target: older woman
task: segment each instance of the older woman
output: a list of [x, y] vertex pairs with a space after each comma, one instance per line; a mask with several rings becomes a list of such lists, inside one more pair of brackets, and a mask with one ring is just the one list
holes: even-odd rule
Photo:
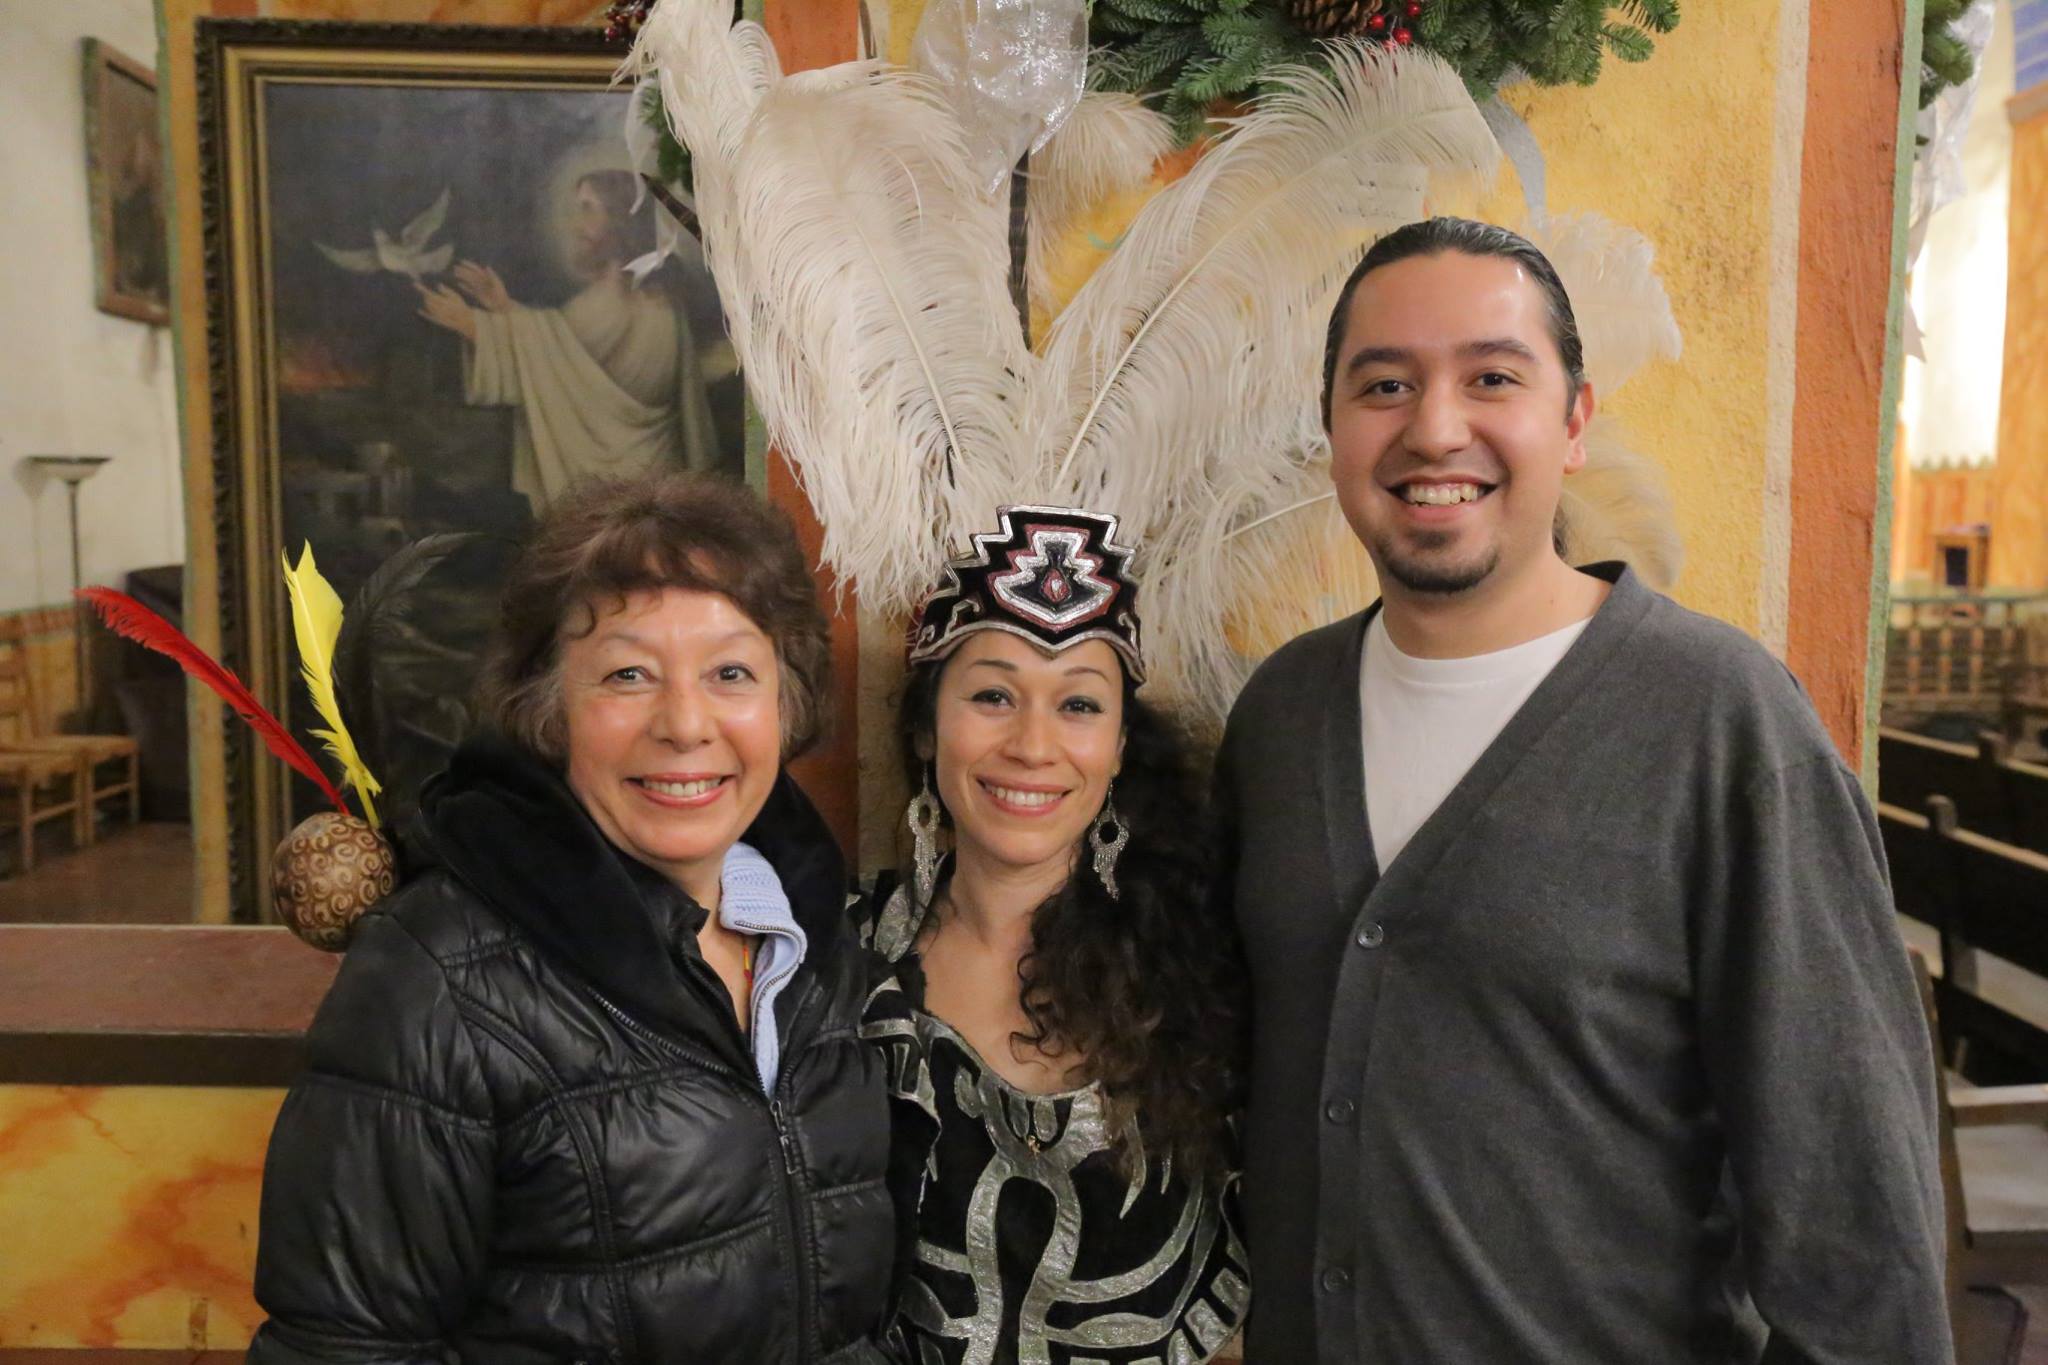
[[282, 1109], [266, 1166], [256, 1291], [269, 1316], [249, 1354], [253, 1362], [846, 1362], [871, 1360], [886, 1304], [894, 1217], [882, 1182], [889, 1148], [881, 1059], [855, 1037], [868, 976], [846, 924], [842, 859], [819, 817], [781, 768], [815, 739], [829, 661], [826, 628], [804, 560], [786, 524], [742, 487], [674, 476], [587, 488], [553, 504], [504, 588], [503, 624], [486, 690], [499, 734], [466, 744], [426, 792], [408, 883], [364, 922], [309, 1036], [311, 1066]]
[[[1143, 675], [1130, 551], [1115, 543], [1116, 519], [1070, 508], [1013, 507], [950, 568], [915, 622], [899, 729], [913, 798], [914, 877], [878, 906], [868, 936], [895, 973], [871, 1001], [864, 1032], [893, 1055], [889, 1076], [898, 1119], [893, 1171], [907, 1246], [898, 1326], [914, 1365], [1194, 1365], [1217, 1356], [1245, 1314], [1250, 1290], [1230, 1193], [1235, 1186], [1228, 1126], [1242, 1076], [1243, 984], [1232, 932], [1209, 913], [1199, 783], [1188, 742], [1136, 691]], [[950, 828], [951, 855], [941, 860], [940, 834]]]

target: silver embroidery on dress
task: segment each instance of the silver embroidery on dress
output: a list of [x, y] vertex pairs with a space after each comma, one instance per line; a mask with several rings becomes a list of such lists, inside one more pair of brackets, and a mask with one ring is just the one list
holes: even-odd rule
[[[929, 1060], [931, 1046], [943, 1038], [960, 1058], [950, 1097], [960, 1117], [980, 1120], [994, 1149], [971, 1194], [960, 1251], [919, 1236], [915, 1253], [920, 1264], [971, 1283], [973, 1311], [953, 1316], [930, 1284], [915, 1274], [904, 1292], [903, 1318], [914, 1327], [919, 1365], [946, 1365], [952, 1357], [933, 1338], [965, 1344], [959, 1365], [992, 1365], [998, 1356], [1006, 1313], [996, 1238], [997, 1207], [1009, 1182], [1027, 1180], [1052, 1198], [1054, 1223], [1017, 1310], [1017, 1365], [1113, 1365], [1102, 1352], [1117, 1352], [1114, 1365], [1202, 1365], [1226, 1344], [1249, 1304], [1245, 1251], [1214, 1190], [1200, 1181], [1187, 1186], [1171, 1228], [1143, 1260], [1118, 1274], [1083, 1280], [1074, 1277], [1088, 1225], [1074, 1174], [1085, 1160], [1112, 1148], [1101, 1095], [1094, 1087], [1046, 1095], [1018, 1091], [982, 1061], [963, 1036], [935, 1017], [915, 1010], [908, 1019], [870, 1021], [862, 1034], [888, 1051], [890, 1089], [940, 1119]], [[871, 945], [893, 963], [910, 950], [921, 923], [900, 887], [873, 925]], [[1140, 1148], [1134, 1152], [1126, 1192], [1109, 1228], [1121, 1223], [1154, 1179], [1162, 1197], [1173, 1188], [1170, 1158], [1151, 1165]], [[1184, 1262], [1183, 1278], [1166, 1310], [1155, 1315], [1114, 1306], [1155, 1287]], [[1073, 1311], [1093, 1306], [1104, 1309], [1088, 1317]], [[1223, 1264], [1209, 1268], [1219, 1242]], [[926, 1171], [936, 1175], [936, 1143]], [[1102, 1205], [1092, 1216], [1107, 1220], [1110, 1208]]]

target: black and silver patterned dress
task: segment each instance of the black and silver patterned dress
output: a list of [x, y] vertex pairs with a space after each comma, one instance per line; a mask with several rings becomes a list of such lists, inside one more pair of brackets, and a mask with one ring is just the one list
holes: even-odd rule
[[898, 889], [867, 928], [869, 943], [895, 970], [872, 994], [862, 1034], [889, 1052], [898, 1208], [910, 1227], [898, 1322], [913, 1365], [1201, 1365], [1229, 1342], [1250, 1302], [1246, 1257], [1235, 1217], [1235, 1188], [1177, 1177], [1169, 1162], [1139, 1162], [1128, 1176], [1110, 1149], [1101, 1095], [1093, 1087], [1053, 1094], [1026, 1093], [1006, 1082], [950, 1025], [923, 1011], [923, 975], [912, 947], [919, 927], [908, 896]]

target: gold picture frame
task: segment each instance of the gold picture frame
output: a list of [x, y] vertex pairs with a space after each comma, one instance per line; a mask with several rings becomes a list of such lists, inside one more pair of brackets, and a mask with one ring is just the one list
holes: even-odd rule
[[[391, 708], [397, 727], [425, 730], [418, 752], [429, 756], [465, 721], [453, 708], [472, 686], [503, 570], [532, 511], [554, 492], [520, 397], [477, 393], [470, 342], [428, 317], [427, 294], [457, 290], [452, 265], [465, 259], [493, 267], [521, 308], [562, 314], [593, 285], [578, 277], [570, 201], [625, 165], [623, 126], [633, 92], [613, 79], [623, 51], [595, 30], [203, 19], [196, 36], [212, 434], [212, 545], [194, 548], [217, 566], [220, 655], [314, 751], [279, 562], [308, 542], [345, 601], [380, 559], [403, 542], [446, 530], [476, 532], [419, 619], [438, 628], [392, 656], [403, 704]], [[228, 726], [223, 776], [194, 794], [226, 811], [227, 899], [235, 920], [267, 918], [269, 852], [317, 798], [238, 723]], [[679, 353], [704, 390], [711, 431], [678, 458], [767, 486], [710, 276], [697, 263], [670, 261]]]
[[108, 313], [158, 326], [169, 322], [169, 254], [167, 250], [165, 176], [156, 72], [97, 39], [85, 38], [81, 43], [88, 189], [94, 246], [97, 308]]

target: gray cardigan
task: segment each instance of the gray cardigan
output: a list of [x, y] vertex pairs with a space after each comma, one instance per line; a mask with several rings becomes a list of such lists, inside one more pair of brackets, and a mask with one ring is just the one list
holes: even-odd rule
[[1358, 686], [1366, 613], [1298, 638], [1261, 666], [1234, 707], [1218, 766], [1226, 889], [1245, 942], [1254, 996], [1253, 1055], [1244, 1194], [1257, 1299], [1248, 1341], [1251, 1365], [1748, 1363], [1759, 1360], [1843, 1364], [1948, 1362], [1931, 1052], [1896, 927], [1873, 815], [1790, 673], [1743, 634], [1659, 597], [1617, 564], [1601, 567], [1615, 587], [1582, 636], [1382, 876], [1364, 817]]

